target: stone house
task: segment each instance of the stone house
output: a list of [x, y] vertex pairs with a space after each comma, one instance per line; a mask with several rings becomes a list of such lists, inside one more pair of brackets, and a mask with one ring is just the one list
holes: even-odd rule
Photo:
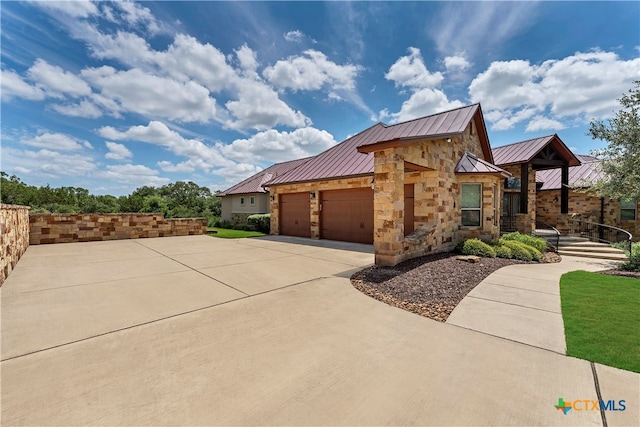
[[[224, 196], [256, 194], [258, 186], [267, 189], [272, 234], [374, 244], [376, 265], [394, 265], [407, 259], [431, 253], [450, 251], [462, 239], [477, 237], [486, 240], [498, 240], [500, 233], [515, 230], [530, 234], [541, 221], [565, 229], [569, 218], [587, 209], [593, 212], [594, 198], [568, 188], [578, 177], [595, 179], [596, 175], [589, 168], [592, 158], [575, 155], [556, 134], [491, 149], [480, 104], [476, 104], [389, 126], [379, 123], [351, 137], [322, 153], [291, 166], [288, 171], [269, 175], [270, 168], [226, 191]], [[610, 221], [640, 235], [637, 205], [632, 220]], [[620, 202], [608, 201], [611, 219], [620, 214]], [[623, 207], [623, 218], [631, 218], [631, 209]]]
[[246, 179], [218, 194], [222, 198], [221, 213], [221, 219], [234, 225], [246, 225], [248, 216], [254, 214], [270, 213], [269, 188], [262, 185], [277, 176], [288, 172], [309, 160], [311, 158], [304, 158], [291, 161], [275, 164]]

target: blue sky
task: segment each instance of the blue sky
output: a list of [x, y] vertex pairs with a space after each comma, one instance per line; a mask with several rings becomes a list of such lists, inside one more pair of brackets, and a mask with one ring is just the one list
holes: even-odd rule
[[590, 119], [607, 119], [620, 107], [616, 100], [640, 77], [640, 2], [359, 2], [7, 2], [1, 2], [1, 38], [1, 169], [33, 185], [82, 186], [97, 194], [125, 195], [141, 185], [160, 185], [186, 179], [215, 190], [224, 189], [273, 163], [316, 154], [379, 121], [390, 124], [480, 101], [493, 147], [555, 133], [579, 155], [604, 146], [586, 136]]

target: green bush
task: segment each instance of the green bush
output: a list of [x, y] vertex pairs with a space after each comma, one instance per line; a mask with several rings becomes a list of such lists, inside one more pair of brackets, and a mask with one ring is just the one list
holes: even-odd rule
[[247, 220], [248, 224], [252, 226], [256, 230], [266, 234], [270, 234], [270, 214], [253, 214], [249, 216], [248, 215]]
[[469, 239], [464, 241], [460, 247], [460, 253], [464, 255], [472, 255], [484, 257], [495, 258], [496, 254], [495, 250], [488, 244], [476, 238], [477, 239]]
[[512, 259], [516, 259], [524, 261], [538, 261], [542, 260], [543, 256], [541, 252], [536, 249], [521, 242], [516, 241], [512, 240], [505, 240], [501, 239], [500, 242], [503, 245], [509, 248], [512, 252]]
[[514, 232], [503, 235], [500, 240], [507, 240], [520, 242], [525, 244], [536, 249], [537, 251], [542, 252], [546, 249], [547, 243], [545, 239], [529, 235], [518, 233], [520, 232]]
[[496, 253], [497, 258], [513, 259], [513, 255], [512, 250], [508, 247], [501, 244], [499, 244], [495, 246], [492, 246]]
[[629, 271], [640, 272], [640, 252], [635, 252], [630, 255], [629, 260], [623, 263], [618, 266], [618, 269], [626, 271]]

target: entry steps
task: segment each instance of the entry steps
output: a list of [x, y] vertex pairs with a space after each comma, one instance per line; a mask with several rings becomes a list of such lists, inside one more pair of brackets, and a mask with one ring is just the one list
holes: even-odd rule
[[624, 251], [612, 247], [608, 244], [592, 242], [585, 238], [566, 236], [559, 236], [558, 254], [560, 255], [584, 257], [622, 261], [627, 261], [628, 259]]

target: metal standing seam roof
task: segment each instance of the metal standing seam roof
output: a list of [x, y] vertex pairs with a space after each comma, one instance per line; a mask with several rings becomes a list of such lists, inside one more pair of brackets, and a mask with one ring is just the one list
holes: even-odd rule
[[[591, 183], [596, 181], [604, 176], [604, 174], [601, 169], [599, 160], [591, 156], [577, 155], [582, 164], [578, 166], [569, 167], [569, 186], [583, 187], [587, 186]], [[544, 183], [540, 189], [541, 190], [561, 189], [561, 170], [557, 168], [555, 169], [542, 170], [536, 172], [536, 180]]]
[[279, 163], [273, 165], [268, 168], [261, 171], [220, 193], [221, 196], [237, 194], [260, 193], [266, 193], [268, 190], [263, 187], [265, 183], [278, 176], [286, 173], [296, 168], [310, 160], [313, 157], [308, 157]]
[[494, 165], [479, 158], [473, 154], [465, 152], [460, 159], [454, 170], [455, 173], [485, 174], [499, 174], [505, 177], [510, 177], [512, 174]]
[[577, 159], [556, 134], [554, 134], [515, 143], [491, 149], [495, 165], [511, 165], [527, 163], [533, 159], [546, 145], [550, 144], [553, 140], [557, 140], [561, 145], [574, 159], [569, 159], [569, 164], [574, 163], [577, 167]]
[[[480, 109], [479, 103], [449, 111], [389, 126], [382, 123], [377, 124], [351, 137], [337, 145], [316, 156], [302, 166], [268, 181], [269, 185], [330, 179], [348, 176], [364, 175], [373, 173], [373, 152], [359, 152], [357, 148], [370, 146], [374, 144], [401, 139], [424, 138], [437, 138], [463, 133], [469, 122]], [[482, 129], [478, 129], [478, 133], [483, 132], [488, 145], [488, 138], [483, 124]], [[488, 148], [488, 154], [492, 153]]]

